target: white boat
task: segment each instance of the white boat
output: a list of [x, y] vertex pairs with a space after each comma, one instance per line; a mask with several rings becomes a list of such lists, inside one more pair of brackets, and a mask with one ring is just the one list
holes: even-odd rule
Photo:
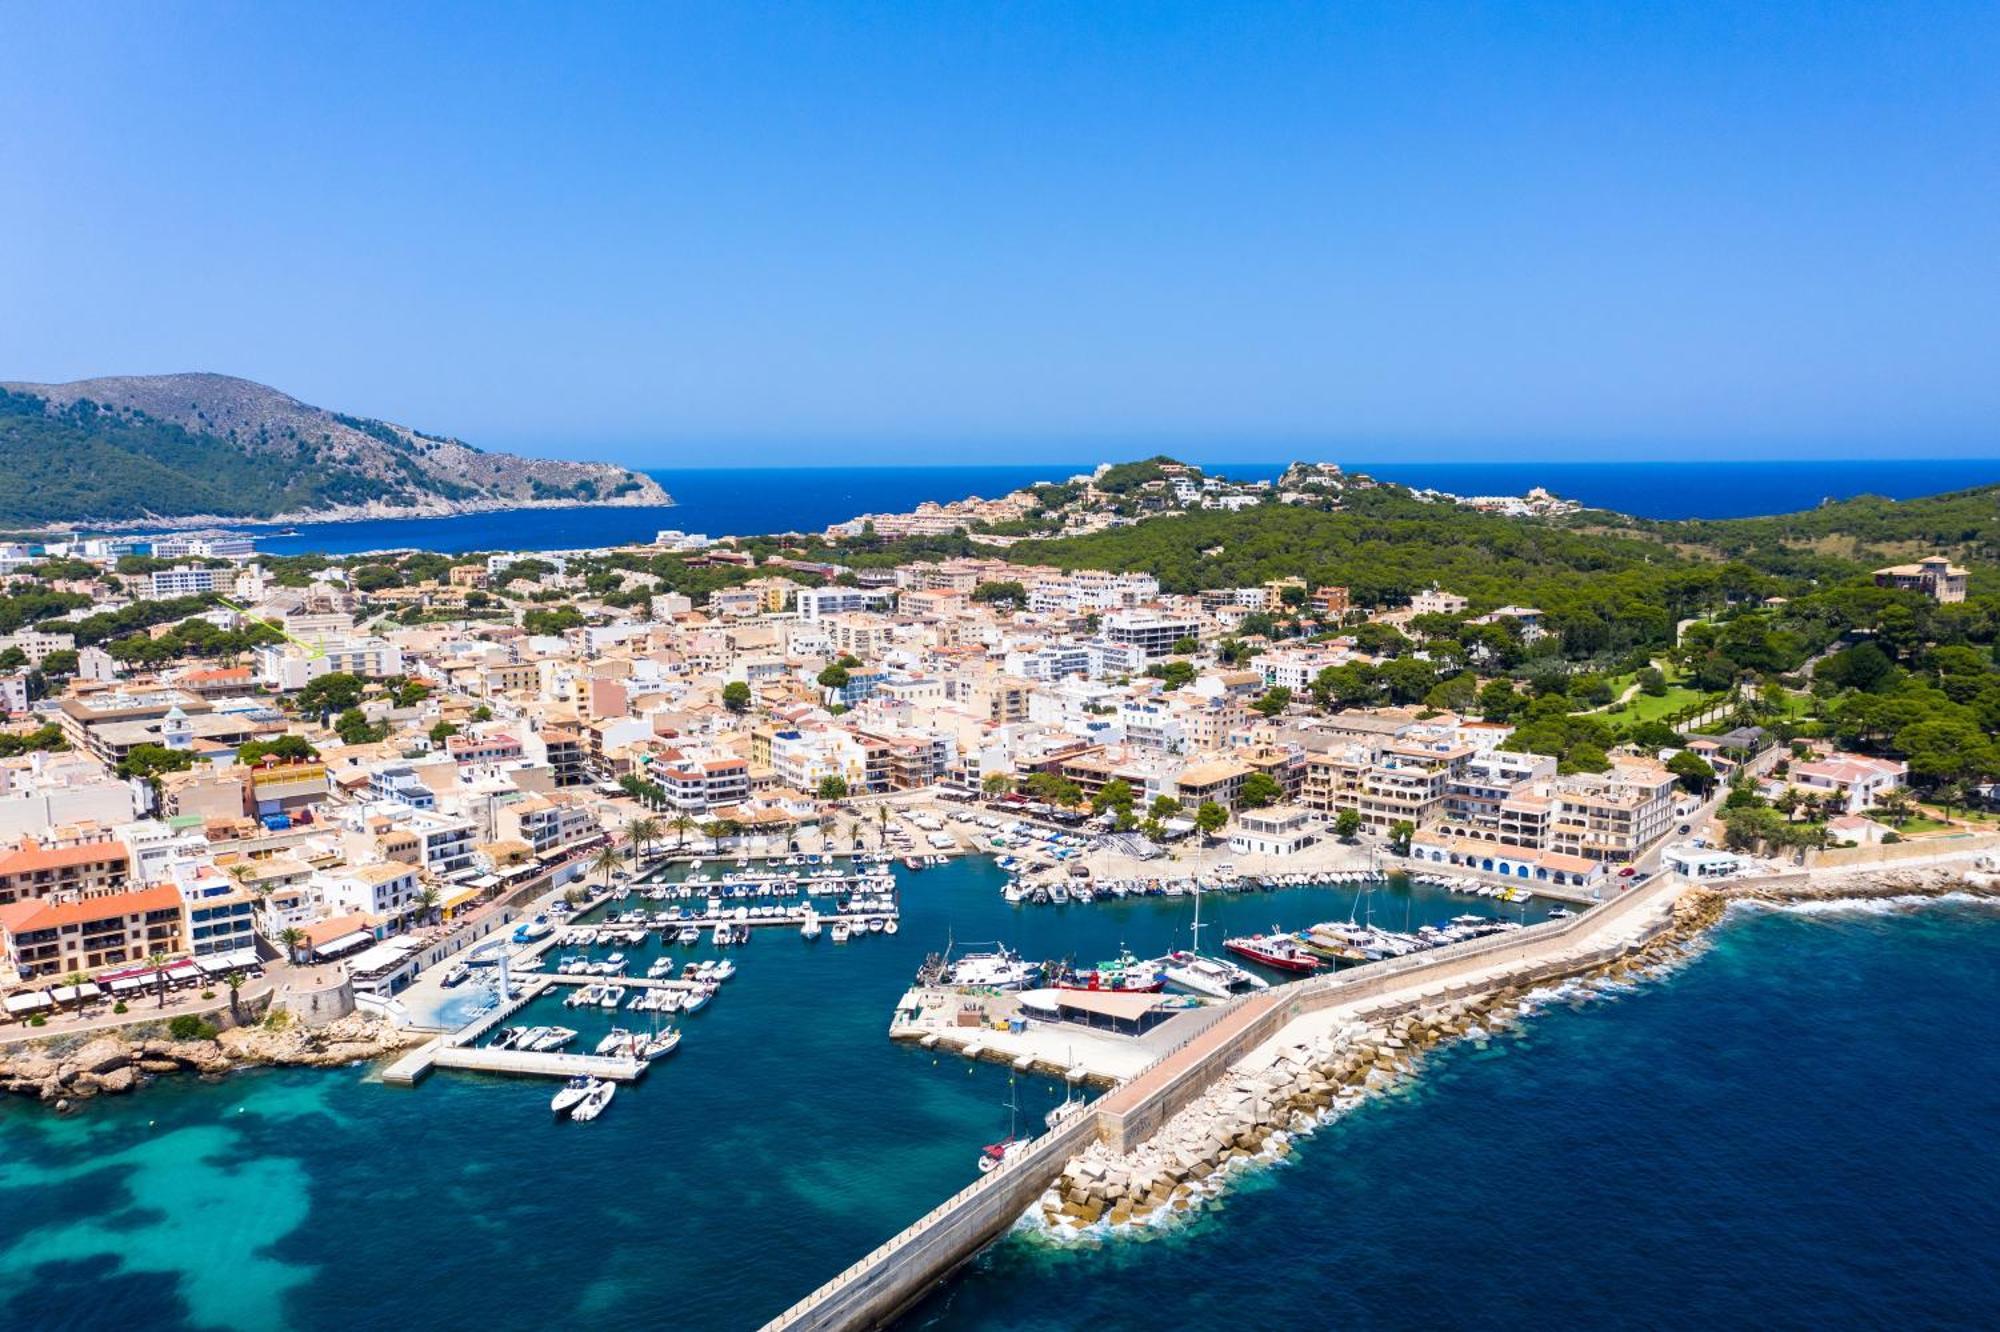
[[892, 918], [886, 921], [883, 925], [883, 933], [890, 935], [898, 934], [899, 928], [898, 922]]
[[577, 1034], [575, 1030], [562, 1027], [550, 1027], [544, 1029], [531, 1045], [524, 1047], [535, 1052], [555, 1051], [574, 1040]]
[[1168, 981], [1186, 990], [1214, 998], [1227, 998], [1241, 990], [1259, 990], [1267, 988], [1269, 983], [1231, 962], [1183, 951], [1170, 954], [1163, 961], [1162, 969]]
[[850, 932], [847, 922], [843, 921], [837, 921], [831, 926], [830, 936], [833, 943], [844, 943], [849, 940]]
[[808, 904], [800, 929], [801, 937], [807, 940], [816, 940], [822, 934], [822, 927], [817, 912]]
[[944, 976], [949, 985], [1003, 990], [1018, 990], [1028, 988], [1040, 981], [1044, 970], [1040, 964], [1025, 961], [1001, 945], [994, 952], [969, 954], [950, 965]]
[[884, 921], [880, 918], [872, 918], [867, 923], [867, 928], [870, 933], [881, 933], [884, 928]]
[[724, 959], [716, 962], [710, 974], [711, 978], [717, 982], [725, 981], [735, 975], [737, 969], [735, 963], [730, 960]]
[[681, 1033], [675, 1029], [670, 1029], [644, 1041], [637, 1049], [638, 1057], [647, 1062], [651, 1062], [672, 1053], [681, 1041]]
[[691, 945], [699, 943], [702, 934], [698, 927], [690, 925], [681, 928], [676, 934], [677, 942], [683, 945]]
[[600, 1001], [601, 1008], [614, 1010], [621, 1006], [627, 993], [627, 987], [620, 985], [613, 985], [605, 988], [604, 994]]
[[582, 1076], [570, 1078], [554, 1096], [551, 1103], [551, 1111], [559, 1117], [569, 1114], [590, 1092], [594, 1084], [594, 1079]]
[[708, 1003], [711, 994], [705, 988], [691, 991], [683, 992], [679, 1002], [680, 1011], [691, 1014], [698, 1011]]
[[635, 1039], [633, 1033], [623, 1027], [614, 1027], [596, 1044], [595, 1053], [600, 1056], [627, 1053]]
[[590, 1121], [599, 1116], [609, 1104], [616, 1091], [616, 1084], [607, 1080], [596, 1080], [587, 1090], [584, 1096], [571, 1111], [570, 1118], [574, 1121]]

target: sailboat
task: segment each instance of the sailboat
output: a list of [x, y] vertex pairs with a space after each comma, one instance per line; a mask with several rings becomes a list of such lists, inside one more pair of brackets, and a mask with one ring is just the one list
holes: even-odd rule
[[1000, 1167], [1026, 1150], [1028, 1142], [1017, 1137], [1017, 1129], [1019, 1108], [1015, 1079], [1010, 1076], [1009, 1082], [1010, 1088], [1010, 1125], [1008, 1137], [999, 1142], [990, 1144], [983, 1148], [978, 1161], [978, 1168], [982, 1174]]
[[1199, 954], [1200, 906], [1200, 886], [1197, 878], [1194, 890], [1195, 906], [1190, 950], [1173, 952], [1161, 961], [1166, 979], [1184, 990], [1214, 998], [1225, 999], [1240, 991], [1268, 989], [1267, 982], [1234, 963], [1223, 959], [1203, 957]]

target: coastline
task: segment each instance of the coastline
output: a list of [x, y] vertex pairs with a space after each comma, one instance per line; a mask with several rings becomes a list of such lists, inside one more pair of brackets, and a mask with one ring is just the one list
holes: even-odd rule
[[363, 521], [445, 518], [516, 511], [603, 508], [676, 507], [677, 501], [662, 489], [660, 498], [641, 495], [602, 500], [555, 499], [541, 500], [498, 499], [442, 500], [416, 505], [390, 505], [377, 502], [280, 514], [267, 517], [246, 517], [209, 514], [137, 519], [101, 520], [85, 517], [20, 530], [20, 536], [58, 536], [79, 532], [108, 533], [142, 531], [172, 531], [206, 528], [241, 529]]

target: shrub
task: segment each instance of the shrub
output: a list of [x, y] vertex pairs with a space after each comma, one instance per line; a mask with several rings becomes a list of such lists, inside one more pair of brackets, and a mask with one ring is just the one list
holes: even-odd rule
[[113, 1006], [113, 1012], [116, 1014], [124, 1014], [129, 1011], [127, 1003], [122, 1000], [118, 1000]]
[[196, 1015], [184, 1014], [171, 1019], [168, 1029], [170, 1036], [177, 1041], [213, 1039], [217, 1034], [217, 1028]]

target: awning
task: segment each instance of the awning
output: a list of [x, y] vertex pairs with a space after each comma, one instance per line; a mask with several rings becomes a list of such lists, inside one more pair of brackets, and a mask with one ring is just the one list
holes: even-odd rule
[[98, 997], [103, 992], [96, 983], [86, 982], [79, 987], [63, 986], [55, 987], [51, 992], [57, 1004], [72, 1002], [80, 998], [86, 999]]
[[129, 993], [147, 988], [155, 983], [151, 974], [143, 976], [122, 976], [111, 981], [109, 987], [112, 993], [117, 994]]
[[359, 930], [338, 937], [314, 948], [314, 954], [317, 958], [324, 959], [343, 955], [367, 946], [375, 941], [372, 933], [365, 930]]
[[261, 962], [254, 948], [241, 948], [196, 959], [201, 969], [212, 975], [259, 966]]
[[7, 1012], [15, 1014], [43, 1009], [51, 1006], [52, 1000], [46, 992], [33, 991], [14, 994], [6, 997], [4, 1005]]

